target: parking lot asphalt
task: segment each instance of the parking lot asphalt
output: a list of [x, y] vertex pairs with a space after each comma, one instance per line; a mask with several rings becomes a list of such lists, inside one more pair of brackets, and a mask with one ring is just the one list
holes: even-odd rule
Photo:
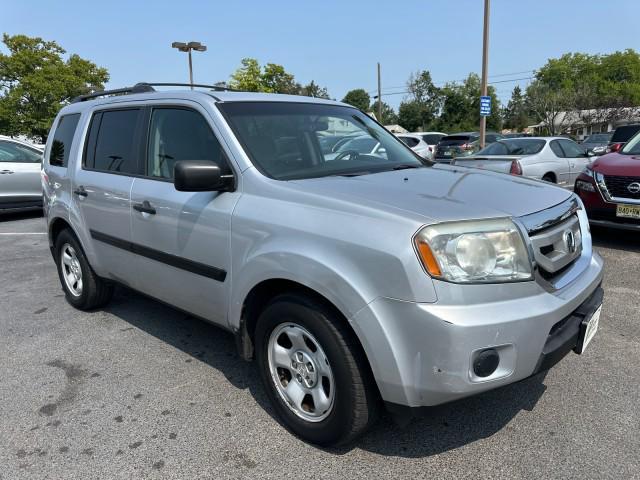
[[606, 262], [604, 307], [597, 335], [583, 356], [571, 354], [547, 373], [501, 389], [433, 409], [429, 415], [400, 428], [388, 416], [355, 444], [339, 449], [319, 449], [292, 436], [274, 418], [253, 365], [238, 359], [232, 335], [121, 287], [108, 307], [89, 313], [74, 310], [64, 298], [47, 244], [44, 219], [36, 214], [0, 215], [0, 479], [171, 478], [508, 478], [640, 478], [640, 323], [638, 316], [640, 281], [640, 234], [595, 230], [594, 241]]

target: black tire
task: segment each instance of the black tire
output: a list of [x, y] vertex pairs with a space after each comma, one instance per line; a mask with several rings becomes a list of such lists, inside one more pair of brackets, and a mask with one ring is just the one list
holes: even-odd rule
[[543, 181], [546, 181], [550, 183], [556, 183], [555, 180], [554, 176], [552, 174], [546, 173], [542, 178]]
[[[103, 306], [111, 300], [113, 293], [113, 285], [105, 280], [97, 276], [89, 264], [79, 242], [74, 235], [68, 228], [60, 232], [56, 239], [54, 249], [54, 257], [62, 287], [68, 302], [77, 309], [84, 310], [88, 310]], [[71, 246], [73, 249], [80, 267], [80, 272], [82, 280], [82, 289], [79, 295], [74, 294], [68, 286], [64, 278], [64, 274], [61, 260], [62, 252], [66, 246]]]
[[[361, 434], [377, 420], [380, 410], [380, 401], [378, 392], [365, 355], [355, 335], [333, 309], [321, 302], [307, 296], [296, 294], [284, 294], [273, 299], [259, 317], [255, 334], [256, 357], [261, 379], [268, 395], [277, 413], [287, 428], [306, 441], [323, 446], [331, 446], [348, 443]], [[311, 422], [299, 417], [292, 411], [279, 394], [270, 373], [268, 358], [268, 345], [271, 334], [277, 326], [286, 322], [290, 322], [300, 325], [315, 337], [329, 361], [334, 378], [335, 388], [335, 395], [332, 409], [326, 418], [318, 422]]]

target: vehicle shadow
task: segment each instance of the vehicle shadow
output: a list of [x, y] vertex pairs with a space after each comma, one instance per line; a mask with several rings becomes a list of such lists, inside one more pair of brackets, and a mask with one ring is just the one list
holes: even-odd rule
[[640, 252], [640, 232], [604, 228], [591, 226], [592, 238], [594, 247], [599, 247], [636, 252]]
[[0, 209], [0, 223], [38, 218], [43, 217], [43, 212], [41, 208], [34, 209], [21, 211], [4, 212]]
[[[357, 448], [388, 456], [411, 457], [424, 457], [448, 451], [491, 436], [502, 429], [522, 410], [531, 411], [546, 389], [543, 383], [546, 372], [524, 381], [453, 403], [431, 408], [426, 415], [411, 420], [407, 426], [398, 426], [388, 414], [365, 436], [344, 447], [324, 449], [328, 454], [343, 455]], [[237, 354], [233, 335], [204, 321], [195, 318], [123, 287], [118, 287], [113, 300], [104, 310], [221, 372], [233, 387], [248, 390], [260, 406], [277, 421], [279, 421], [262, 387], [255, 364], [242, 361]]]

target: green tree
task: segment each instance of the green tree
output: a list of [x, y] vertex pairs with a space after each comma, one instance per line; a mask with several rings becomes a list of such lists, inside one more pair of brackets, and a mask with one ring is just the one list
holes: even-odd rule
[[231, 76], [228, 85], [231, 88], [243, 91], [301, 95], [311, 96], [318, 98], [329, 98], [327, 89], [319, 86], [313, 81], [303, 87], [295, 81], [294, 75], [286, 71], [282, 65], [271, 63], [267, 63], [263, 68], [255, 58], [245, 58], [241, 60], [241, 65]]
[[512, 92], [511, 98], [507, 106], [504, 110], [504, 127], [518, 131], [520, 131], [527, 127], [529, 123], [527, 112], [527, 107], [525, 102], [525, 98], [520, 87], [519, 86], [515, 86]]
[[[566, 128], [573, 123], [581, 123], [587, 125], [607, 122], [618, 119], [628, 119], [638, 114], [637, 108], [640, 104], [640, 55], [631, 49], [604, 55], [595, 55], [580, 53], [568, 53], [556, 59], [549, 59], [546, 64], [537, 71], [535, 79], [527, 90], [528, 103], [533, 106], [548, 103], [561, 108], [568, 113], [556, 117], [556, 121], [561, 117], [567, 125], [549, 126], [554, 130]], [[546, 122], [553, 112], [544, 113], [536, 110], [536, 120]]]
[[342, 102], [347, 103], [365, 112], [368, 112], [370, 107], [370, 102], [371, 100], [369, 94], [363, 89], [355, 89], [349, 91], [342, 100]]
[[252, 58], [245, 58], [241, 60], [241, 65], [231, 76], [229, 86], [234, 89], [250, 92], [266, 92], [264, 84], [263, 86], [262, 70], [257, 60]]
[[300, 94], [300, 85], [295, 82], [294, 75], [286, 72], [283, 66], [271, 63], [267, 63], [264, 68], [263, 72], [261, 76], [262, 81], [263, 91], [271, 93], [292, 94]]
[[412, 100], [401, 102], [398, 113], [398, 124], [411, 132], [416, 131], [419, 129], [424, 129], [425, 127], [423, 120], [423, 109], [419, 102]]
[[434, 122], [441, 108], [442, 97], [441, 90], [435, 86], [432, 80], [430, 72], [425, 70], [411, 75], [407, 83], [409, 95], [400, 105], [398, 116], [398, 122], [405, 128], [411, 131], [428, 129]]
[[386, 125], [398, 124], [398, 117], [392, 107], [383, 101], [381, 104], [381, 109], [382, 119], [378, 118], [378, 105], [379, 101], [377, 99], [371, 106], [371, 110], [375, 114], [376, 118], [381, 124]]
[[300, 88], [300, 95], [308, 96], [312, 97], [317, 98], [329, 99], [330, 97], [326, 88], [325, 87], [321, 87], [312, 80], [310, 83]]
[[46, 41], [41, 38], [22, 35], [11, 36], [4, 33], [3, 40], [9, 54], [0, 53], [0, 133], [15, 135], [21, 134], [46, 140], [50, 126], [59, 109], [76, 96], [103, 89], [109, 78], [107, 70], [74, 54], [70, 55], [66, 60], [62, 56], [67, 52], [54, 41]]
[[[461, 83], [448, 83], [441, 89], [442, 101], [442, 107], [441, 114], [436, 123], [437, 128], [442, 131], [474, 131], [479, 128], [480, 116], [479, 112], [480, 98], [480, 79], [477, 74], [472, 73]], [[493, 87], [489, 86], [488, 94], [491, 98], [491, 114], [487, 119], [487, 130], [500, 130], [502, 123], [500, 112], [500, 104]]]

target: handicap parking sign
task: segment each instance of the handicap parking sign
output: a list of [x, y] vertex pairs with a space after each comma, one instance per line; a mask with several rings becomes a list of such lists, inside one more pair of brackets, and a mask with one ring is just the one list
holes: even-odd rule
[[491, 113], [491, 97], [489, 96], [481, 96], [480, 99], [480, 115], [483, 116], [489, 116]]

